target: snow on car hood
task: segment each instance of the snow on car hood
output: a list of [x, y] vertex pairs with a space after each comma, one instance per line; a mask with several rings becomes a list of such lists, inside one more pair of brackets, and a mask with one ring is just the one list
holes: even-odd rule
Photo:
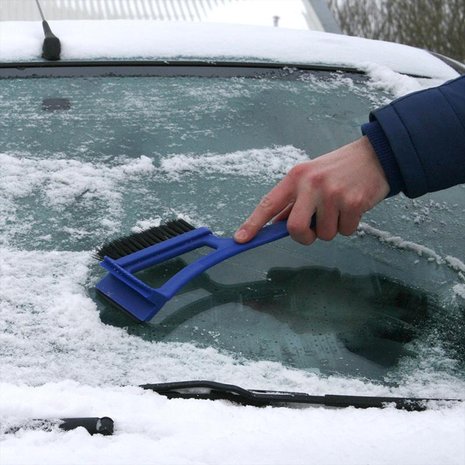
[[[219, 24], [163, 23], [154, 21], [54, 21], [49, 24], [62, 43], [62, 60], [139, 59], [185, 60], [262, 61], [299, 64], [320, 64], [356, 67], [362, 69], [374, 63], [387, 67], [397, 72], [435, 78], [449, 79], [458, 75], [453, 69], [426, 51], [403, 45], [354, 37], [311, 31], [292, 30], [276, 28]], [[0, 29], [0, 61], [17, 61], [36, 60], [40, 58], [43, 35], [41, 22], [2, 22]]]

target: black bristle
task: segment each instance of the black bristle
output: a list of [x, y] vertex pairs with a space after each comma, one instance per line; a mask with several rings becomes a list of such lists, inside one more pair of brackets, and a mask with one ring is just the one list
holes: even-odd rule
[[182, 219], [179, 219], [177, 223], [178, 223], [179, 226], [183, 228], [186, 232], [191, 230], [195, 229], [194, 226], [193, 226], [186, 221]]
[[113, 259], [121, 258], [137, 251], [142, 250], [150, 246], [180, 235], [196, 228], [185, 221], [181, 219], [177, 219], [160, 226], [150, 228], [146, 230], [113, 240], [105, 244], [96, 251], [94, 255], [98, 260], [102, 260], [106, 256]]
[[132, 253], [132, 251], [127, 244], [125, 240], [121, 239], [118, 239], [114, 242], [113, 247], [114, 248], [119, 251], [120, 255], [122, 254], [122, 256]]
[[134, 252], [142, 249], [146, 247], [137, 240], [137, 236], [131, 236], [129, 237], [128, 238], [128, 245], [131, 249]]
[[141, 243], [144, 248], [149, 247], [151, 245], [152, 245], [147, 239], [144, 234], [140, 233], [138, 237], [138, 241]]
[[163, 230], [151, 230], [147, 231], [147, 236], [149, 240], [153, 243], [157, 243], [162, 242], [168, 239], [169, 238]]
[[170, 225], [170, 231], [173, 231], [177, 234], [181, 234], [185, 232], [184, 228], [180, 225]]

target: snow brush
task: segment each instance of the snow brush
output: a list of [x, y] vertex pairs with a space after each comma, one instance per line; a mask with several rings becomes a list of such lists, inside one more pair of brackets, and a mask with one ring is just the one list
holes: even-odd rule
[[[107, 243], [95, 252], [95, 257], [101, 261], [100, 265], [109, 273], [95, 285], [98, 292], [139, 321], [148, 321], [154, 317], [168, 300], [172, 298], [182, 287], [194, 278], [215, 265], [240, 253], [288, 236], [286, 222], [282, 221], [263, 227], [251, 241], [241, 244], [237, 243], [234, 239], [216, 236], [206, 227], [196, 228], [182, 219], [177, 219], [160, 226], [151, 228]], [[154, 288], [141, 281], [135, 273], [205, 246], [214, 249], [210, 253], [189, 264], [175, 274], [160, 287]], [[315, 217], [313, 217], [311, 227], [315, 225]]]

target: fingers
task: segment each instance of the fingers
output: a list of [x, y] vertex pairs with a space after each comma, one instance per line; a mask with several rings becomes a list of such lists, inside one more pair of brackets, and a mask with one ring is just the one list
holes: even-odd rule
[[316, 234], [318, 238], [323, 240], [328, 241], [332, 240], [336, 235], [338, 231], [338, 222], [340, 213], [337, 207], [333, 204], [327, 201], [325, 205], [319, 205], [317, 209], [316, 226]]
[[353, 211], [347, 210], [342, 210], [339, 215], [338, 230], [340, 234], [348, 236], [355, 232], [361, 219], [361, 215]]
[[[291, 169], [287, 175], [269, 194], [265, 196], [249, 218], [234, 235], [237, 242], [246, 242], [253, 238], [262, 227], [271, 219], [280, 220], [288, 219], [287, 228], [292, 238], [301, 243], [311, 244], [317, 237], [324, 240], [332, 240], [338, 232], [346, 236], [354, 233], [361, 219], [361, 215], [385, 198], [390, 189], [382, 167], [368, 140], [364, 137], [334, 151], [297, 165]], [[311, 218], [316, 211], [316, 230], [310, 229]]]
[[[324, 240], [332, 240], [338, 231], [339, 212], [335, 205], [328, 201], [325, 205], [317, 205], [315, 191], [309, 182], [296, 191], [295, 183], [288, 175], [278, 185], [262, 198], [259, 204], [250, 216], [235, 233], [234, 238], [238, 243], [243, 243], [252, 239], [262, 227], [272, 219], [278, 221], [288, 219], [287, 228], [291, 237], [297, 242], [308, 245], [314, 242], [317, 237]], [[316, 231], [310, 228], [312, 216], [317, 211], [317, 222]]]
[[291, 184], [286, 177], [281, 182], [276, 185], [268, 194], [263, 197], [259, 204], [247, 220], [239, 228], [234, 235], [234, 239], [239, 243], [243, 243], [248, 241], [254, 237], [260, 229], [274, 217], [289, 205], [292, 201], [293, 189]]
[[316, 238], [316, 232], [310, 228], [311, 220], [312, 216], [315, 211], [314, 203], [312, 203], [310, 193], [302, 194], [298, 196], [290, 212], [287, 222], [287, 228], [290, 235], [294, 240], [304, 245], [308, 245], [314, 242]]
[[[246, 242], [253, 238], [260, 229], [271, 219], [275, 222], [287, 219], [287, 228], [292, 239], [304, 245], [308, 245], [314, 242], [317, 238], [327, 241], [333, 240], [337, 233], [348, 236], [355, 232], [361, 219], [361, 214], [358, 210], [347, 208], [340, 209], [328, 200], [325, 205], [312, 203], [310, 192], [304, 194], [300, 193], [294, 202], [288, 203], [290, 197], [285, 188], [273, 190], [266, 196], [262, 200], [249, 218], [239, 229], [234, 236], [235, 240], [240, 243]], [[312, 217], [316, 211], [316, 229], [310, 229]]]
[[280, 221], [286, 220], [288, 217], [294, 205], [294, 203], [291, 203], [286, 207], [277, 215], [273, 218], [273, 223]]

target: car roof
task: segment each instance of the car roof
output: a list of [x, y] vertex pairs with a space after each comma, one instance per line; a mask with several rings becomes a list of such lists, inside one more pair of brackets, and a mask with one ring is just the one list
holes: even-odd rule
[[[83, 60], [161, 60], [233, 62], [263, 62], [283, 64], [326, 65], [337, 67], [353, 67], [364, 71], [375, 65], [385, 67], [396, 72], [423, 77], [449, 79], [457, 76], [457, 71], [427, 51], [404, 45], [322, 32], [265, 27], [221, 24], [167, 23], [152, 21], [128, 21], [122, 20], [82, 21], [54, 21], [49, 24], [62, 42], [62, 61]], [[43, 34], [41, 22], [3, 22], [0, 31], [0, 62], [17, 62], [40, 61]]]

